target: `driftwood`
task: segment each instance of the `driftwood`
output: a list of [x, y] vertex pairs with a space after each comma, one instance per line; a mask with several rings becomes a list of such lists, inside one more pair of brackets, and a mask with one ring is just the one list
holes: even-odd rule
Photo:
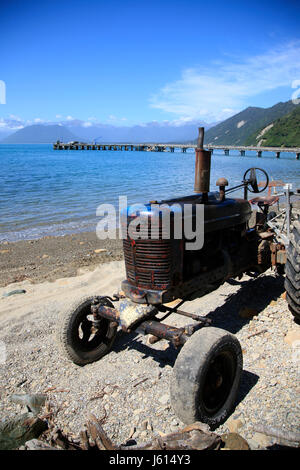
[[141, 445], [129, 446], [120, 446], [120, 450], [127, 450], [125, 449], [134, 450], [206, 450], [219, 449], [221, 444], [221, 438], [216, 434], [210, 432], [205, 424], [198, 422], [185, 427], [177, 432], [162, 436], [156, 437], [152, 440]]
[[[60, 449], [69, 450], [160, 450], [218, 450], [222, 448], [236, 450], [248, 450], [250, 445], [237, 433], [228, 433], [221, 436], [210, 431], [208, 425], [198, 422], [188, 426], [176, 432], [161, 436], [155, 435], [151, 440], [138, 445], [133, 439], [120, 446], [113, 443], [104, 430], [102, 425], [106, 417], [106, 413], [101, 419], [97, 419], [93, 414], [89, 414], [85, 430], [81, 431], [78, 437], [65, 433], [55, 426], [53, 419], [55, 413], [52, 409], [52, 405], [49, 401], [45, 401], [45, 395], [40, 394], [16, 395], [11, 396], [12, 401], [27, 407], [31, 411], [14, 418], [0, 422], [0, 449], [15, 449], [19, 448], [27, 450], [56, 450]], [[268, 426], [256, 426], [255, 431], [287, 441], [293, 442], [300, 448], [300, 433], [284, 431]], [[38, 416], [36, 415], [45, 405], [44, 415]]]
[[[150, 440], [142, 444], [138, 444], [133, 440], [129, 440], [126, 444], [120, 445], [114, 444], [103, 429], [102, 424], [105, 417], [100, 420], [96, 418], [93, 414], [89, 414], [86, 426], [86, 430], [80, 432], [79, 437], [68, 435], [62, 432], [60, 429], [50, 426], [50, 429], [43, 434], [43, 441], [35, 438], [45, 430], [46, 423], [38, 418], [33, 416], [31, 413], [27, 413], [9, 424], [17, 424], [17, 428], [13, 430], [14, 446], [0, 447], [3, 448], [16, 448], [15, 444], [16, 434], [21, 429], [22, 431], [18, 441], [20, 445], [25, 444], [24, 448], [30, 450], [56, 450], [60, 449], [69, 450], [117, 450], [119, 451], [132, 450], [217, 450], [221, 449], [242, 450], [248, 450], [249, 446], [246, 440], [236, 433], [227, 433], [220, 436], [216, 433], [210, 432], [209, 427], [205, 424], [198, 422], [185, 427], [177, 432], [162, 436], [155, 436]], [[255, 431], [267, 435], [295, 443], [300, 446], [300, 432], [287, 432], [267, 426], [256, 426]], [[24, 424], [29, 426], [24, 433]], [[29, 437], [35, 437], [26, 442]], [[27, 419], [30, 414], [30, 420]]]
[[219, 449], [221, 445], [221, 438], [216, 434], [209, 431], [208, 426], [202, 423], [195, 423], [182, 429], [178, 432], [163, 436], [156, 436], [151, 440], [145, 443], [138, 445], [130, 445], [130, 441], [124, 445], [115, 445], [107, 435], [100, 422], [94, 415], [90, 414], [86, 425], [86, 431], [81, 431], [78, 440], [64, 434], [56, 428], [49, 437], [50, 443], [44, 447], [44, 443], [35, 439], [25, 444], [25, 449], [36, 450], [45, 450], [58, 448], [69, 450], [71, 449], [76, 450], [198, 450]]

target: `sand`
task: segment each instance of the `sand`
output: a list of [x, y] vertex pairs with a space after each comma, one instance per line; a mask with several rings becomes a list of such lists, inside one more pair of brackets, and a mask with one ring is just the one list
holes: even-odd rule
[[14, 242], [5, 242], [0, 244], [0, 286], [5, 286], [9, 284], [27, 280], [34, 283], [38, 282], [51, 281], [64, 277], [77, 276], [79, 268], [86, 267], [84, 268], [94, 269], [101, 264], [114, 260], [120, 260], [123, 258], [122, 245], [122, 240], [102, 240], [98, 239], [95, 232], [84, 232], [75, 234], [57, 237], [51, 236], [35, 240], [29, 240]]
[[[125, 274], [121, 241], [99, 240], [94, 233], [83, 233], [62, 237], [46, 237], [39, 240], [0, 244], [0, 342], [6, 349], [6, 360], [0, 364], [0, 419], [22, 413], [21, 405], [11, 404], [12, 393], [46, 393], [55, 411], [55, 425], [72, 433], [78, 433], [83, 427], [90, 411], [100, 418], [104, 416], [104, 429], [116, 443], [123, 443], [131, 436], [139, 442], [147, 440], [159, 432], [167, 433], [177, 431], [184, 424], [174, 415], [169, 396], [169, 385], [178, 351], [164, 340], [150, 346], [147, 337], [135, 333], [119, 335], [111, 352], [101, 360], [83, 367], [76, 366], [61, 353], [56, 337], [57, 326], [63, 311], [80, 298], [91, 295], [112, 295], [118, 291]], [[278, 278], [269, 270], [254, 280], [245, 275], [240, 281], [227, 282], [208, 295], [184, 304], [183, 310], [209, 316], [215, 327], [222, 328], [236, 335], [241, 343], [244, 357], [244, 370], [236, 407], [231, 418], [240, 424], [238, 431], [250, 444], [253, 449], [264, 447], [256, 430], [257, 425], [264, 424], [294, 432], [300, 417], [300, 409], [296, 405], [299, 395], [297, 380], [299, 376], [299, 364], [293, 347], [284, 340], [292, 334], [299, 334], [300, 326], [295, 324], [284, 297], [283, 277]], [[178, 315], [171, 315], [165, 322], [178, 327], [194, 322]], [[232, 429], [229, 420], [217, 429], [219, 433]], [[254, 312], [254, 316], [246, 317], [240, 314], [246, 309]], [[26, 291], [6, 297], [4, 295], [13, 291]]]
[[[100, 264], [91, 271], [91, 266], [79, 268], [79, 275], [34, 284], [29, 279], [0, 288], [0, 340], [6, 347], [6, 360], [0, 364], [0, 419], [16, 416], [24, 411], [20, 405], [12, 404], [10, 396], [15, 393], [46, 393], [54, 412], [54, 424], [68, 432], [77, 434], [83, 427], [90, 411], [99, 418], [104, 417], [104, 429], [116, 443], [124, 443], [131, 435], [138, 443], [147, 440], [160, 432], [167, 433], [177, 431], [184, 424], [175, 416], [170, 402], [169, 385], [178, 351], [164, 340], [150, 346], [147, 337], [135, 333], [119, 335], [111, 352], [99, 361], [82, 367], [77, 366], [68, 360], [61, 351], [56, 338], [57, 325], [64, 310], [81, 297], [91, 295], [111, 295], [118, 291], [125, 274], [123, 260]], [[285, 340], [286, 335], [299, 331], [300, 327], [294, 323], [285, 300], [280, 297], [283, 292], [283, 281], [269, 271], [255, 280], [245, 276], [238, 282], [223, 284], [218, 290], [202, 298], [184, 304], [184, 310], [208, 316], [216, 327], [223, 328], [237, 335], [242, 346], [244, 359], [244, 371], [236, 408], [232, 417], [237, 418], [234, 422], [240, 424], [239, 433], [251, 443], [251, 449], [261, 445], [254, 431], [257, 425], [265, 424], [294, 431], [299, 421], [299, 410], [296, 406], [298, 365], [295, 361], [293, 349]], [[190, 319], [173, 314], [165, 322], [177, 326], [193, 323]], [[245, 318], [238, 313], [245, 308], [255, 309], [256, 315], [252, 318]], [[27, 292], [3, 298], [4, 293], [19, 289]], [[220, 434], [232, 426], [227, 422], [216, 430]]]

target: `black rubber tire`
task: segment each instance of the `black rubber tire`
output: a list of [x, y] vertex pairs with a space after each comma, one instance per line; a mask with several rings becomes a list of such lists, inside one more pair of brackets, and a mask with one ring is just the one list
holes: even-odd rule
[[[239, 342], [235, 336], [224, 330], [213, 327], [206, 327], [195, 332], [182, 348], [174, 365], [170, 388], [171, 404], [176, 414], [184, 423], [189, 424], [199, 421], [207, 423], [213, 430], [227, 419], [235, 404], [239, 387], [243, 364], [242, 350]], [[216, 369], [221, 371], [222, 380], [215, 373]]]
[[300, 218], [294, 225], [290, 238], [290, 242], [287, 251], [287, 261], [285, 267], [286, 278], [285, 281], [285, 287], [287, 294], [286, 298], [288, 303], [289, 308], [296, 321], [300, 323]]
[[[95, 297], [84, 297], [71, 306], [60, 318], [57, 329], [57, 338], [61, 351], [74, 363], [82, 366], [97, 361], [110, 351], [116, 337], [118, 326], [106, 319], [102, 318], [99, 330], [99, 334], [87, 341], [83, 341], [84, 338], [80, 338], [80, 328], [84, 318], [89, 329], [91, 325], [87, 316], [91, 314], [91, 303]], [[113, 304], [104, 298], [101, 303], [112, 308]]]

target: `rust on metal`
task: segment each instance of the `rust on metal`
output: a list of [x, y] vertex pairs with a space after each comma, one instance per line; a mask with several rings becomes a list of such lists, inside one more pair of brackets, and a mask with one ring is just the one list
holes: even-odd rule
[[109, 307], [102, 305], [98, 306], [96, 306], [98, 315], [107, 319], [113, 322], [117, 322], [119, 325], [119, 312], [117, 309]]
[[[186, 333], [185, 328], [178, 328], [164, 324], [154, 320], [144, 321], [140, 324], [134, 330], [136, 329], [146, 335], [151, 334], [157, 338], [169, 340], [173, 343], [175, 347], [182, 345], [187, 341], [188, 337]], [[117, 309], [108, 307], [106, 306], [100, 305], [97, 311], [98, 315], [107, 319], [114, 322], [120, 323], [120, 315]]]
[[176, 308], [176, 306], [173, 308], [169, 308], [166, 306], [162, 305], [158, 307], [158, 309], [159, 311], [164, 313], [169, 311], [171, 315], [173, 313], [181, 315], [192, 319], [196, 321], [204, 323], [209, 323], [209, 325], [212, 321], [211, 319], [204, 317], [200, 316], [197, 314], [192, 313], [183, 311]]
[[151, 334], [157, 338], [169, 340], [176, 348], [184, 344], [188, 340], [188, 336], [185, 332], [185, 328], [178, 328], [161, 323], [158, 321], [153, 320], [149, 321], [146, 321], [139, 325], [138, 330], [139, 331], [146, 335]]
[[160, 338], [156, 336], [153, 335], [149, 337], [149, 342], [150, 344], [154, 344], [162, 339], [163, 338]]
[[285, 249], [281, 249], [277, 251], [277, 254], [276, 259], [278, 264], [286, 264], [287, 258], [287, 253]]
[[197, 144], [197, 148], [195, 150], [196, 159], [195, 160], [195, 176], [194, 193], [203, 193], [203, 199], [206, 199], [210, 188], [210, 178], [211, 156], [211, 151], [207, 151], [203, 149], [204, 135], [204, 128], [200, 126]]
[[275, 242], [270, 244], [271, 256], [271, 264], [272, 266], [276, 266], [278, 264], [284, 264], [286, 263], [287, 255], [286, 250], [284, 244], [280, 243], [275, 243]]
[[194, 193], [209, 193], [210, 169], [210, 163], [211, 153], [208, 151], [197, 149], [195, 151], [196, 155], [195, 170], [195, 176]]
[[220, 201], [224, 201], [225, 199], [225, 187], [229, 184], [227, 179], [223, 177], [222, 177], [217, 180], [216, 185], [217, 186], [219, 187], [220, 199]]

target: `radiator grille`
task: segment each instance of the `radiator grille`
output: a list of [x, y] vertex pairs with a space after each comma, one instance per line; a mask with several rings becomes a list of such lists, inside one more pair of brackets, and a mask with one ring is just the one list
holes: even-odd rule
[[129, 238], [123, 241], [125, 262], [126, 268], [127, 278], [130, 282], [138, 287], [156, 290], [160, 290], [167, 289], [171, 281], [171, 268], [172, 252], [170, 240], [132, 240]]

